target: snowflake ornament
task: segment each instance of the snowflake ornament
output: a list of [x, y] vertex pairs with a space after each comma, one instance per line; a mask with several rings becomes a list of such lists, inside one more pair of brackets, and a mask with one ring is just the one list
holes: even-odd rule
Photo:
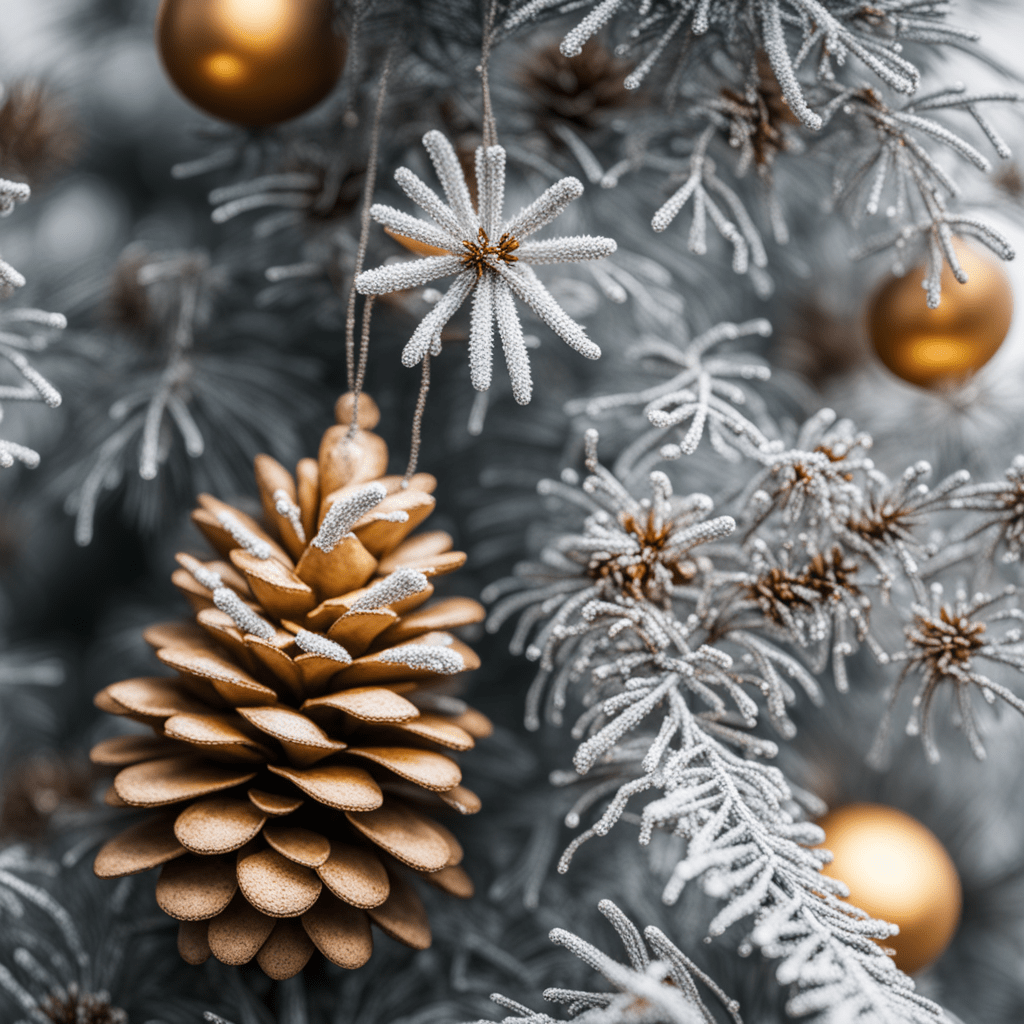
[[587, 358], [596, 359], [602, 354], [580, 325], [567, 315], [535, 274], [531, 265], [586, 261], [603, 258], [617, 250], [614, 239], [579, 235], [528, 242], [527, 238], [556, 218], [584, 189], [576, 177], [564, 177], [509, 220], [503, 220], [506, 151], [500, 146], [479, 147], [476, 152], [476, 177], [480, 209], [475, 209], [457, 155], [448, 140], [437, 130], [426, 133], [423, 141], [445, 193], [447, 204], [408, 168], [400, 167], [394, 177], [405, 193], [430, 216], [433, 224], [382, 204], [371, 206], [370, 215], [388, 230], [439, 250], [439, 254], [412, 261], [386, 265], [358, 274], [354, 287], [363, 295], [377, 295], [418, 287], [436, 279], [456, 275], [452, 285], [420, 323], [402, 353], [402, 363], [410, 368], [440, 350], [442, 328], [472, 292], [473, 296], [469, 356], [472, 385], [485, 392], [491, 383], [493, 328], [496, 320], [515, 397], [520, 404], [528, 404], [532, 394], [531, 371], [521, 324], [512, 297], [518, 297], [565, 342]]

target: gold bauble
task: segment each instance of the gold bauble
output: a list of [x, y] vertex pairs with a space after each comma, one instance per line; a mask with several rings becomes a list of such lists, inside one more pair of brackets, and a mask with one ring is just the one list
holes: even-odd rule
[[968, 278], [966, 285], [957, 282], [947, 264], [941, 271], [941, 300], [938, 308], [929, 310], [921, 283], [927, 268], [919, 264], [902, 277], [888, 280], [873, 299], [868, 312], [868, 330], [875, 350], [886, 367], [903, 380], [927, 389], [963, 380], [981, 368], [996, 353], [1008, 333], [1013, 313], [1012, 285], [997, 258], [954, 239], [953, 247]]
[[334, 86], [345, 63], [347, 41], [333, 31], [331, 0], [162, 0], [157, 19], [156, 34], [158, 49], [169, 77], [186, 97], [210, 115], [241, 125], [255, 127], [278, 123], [300, 115], [322, 100]]
[[858, 802], [838, 809], [818, 821], [827, 836], [823, 845], [833, 853], [834, 859], [822, 872], [845, 883], [850, 891], [849, 901], [875, 917], [899, 925], [900, 933], [884, 941], [896, 951], [895, 966], [911, 974], [935, 961], [947, 947], [959, 923], [962, 901], [961, 885], [953, 862], [935, 835], [913, 817], [891, 807]]

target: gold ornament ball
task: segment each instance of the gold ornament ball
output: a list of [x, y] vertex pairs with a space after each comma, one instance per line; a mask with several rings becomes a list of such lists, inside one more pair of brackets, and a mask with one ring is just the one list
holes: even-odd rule
[[896, 950], [895, 965], [907, 973], [913, 973], [935, 961], [947, 947], [959, 923], [962, 903], [961, 885], [953, 862], [935, 835], [914, 818], [892, 807], [858, 802], [838, 809], [818, 821], [827, 836], [823, 845], [833, 853], [834, 859], [822, 872], [845, 883], [850, 891], [850, 901], [873, 916], [898, 925], [901, 933], [886, 940], [884, 944]]
[[963, 380], [981, 368], [996, 353], [1008, 333], [1013, 313], [1013, 295], [1011, 283], [996, 257], [954, 239], [953, 248], [968, 278], [966, 285], [957, 282], [948, 266], [944, 265], [941, 274], [941, 300], [938, 308], [929, 310], [921, 283], [927, 268], [920, 264], [902, 277], [888, 280], [873, 299], [868, 314], [869, 333], [875, 350], [886, 367], [904, 381], [927, 389]]
[[333, 88], [344, 66], [347, 45], [344, 38], [333, 31], [331, 0], [162, 0], [156, 24], [157, 47], [169, 77], [186, 97], [212, 116], [250, 128], [275, 124], [300, 115], [321, 101]]

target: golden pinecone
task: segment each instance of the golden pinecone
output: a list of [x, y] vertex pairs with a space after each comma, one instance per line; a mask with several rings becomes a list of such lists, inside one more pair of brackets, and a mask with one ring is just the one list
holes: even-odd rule
[[[460, 567], [466, 558], [440, 530], [409, 535], [432, 512], [434, 477], [417, 473], [405, 489], [399, 476], [386, 476], [386, 443], [367, 429], [351, 432], [352, 396], [341, 397], [316, 459], [301, 459], [295, 477], [266, 454], [256, 457], [255, 470], [265, 515], [265, 525], [215, 498], [202, 494], [192, 518], [223, 560], [204, 562], [185, 554], [172, 578], [194, 606], [197, 622], [154, 625], [144, 635], [174, 677], [131, 679], [108, 686], [95, 697], [99, 708], [149, 725], [156, 735], [128, 734], [102, 742], [91, 751], [94, 762], [119, 768], [106, 801], [114, 805], [162, 809], [159, 816], [135, 825], [100, 849], [94, 869], [101, 877], [118, 877], [162, 866], [155, 896], [166, 913], [180, 920], [178, 951], [192, 964], [213, 956], [230, 965], [256, 960], [269, 976], [280, 980], [299, 972], [316, 949], [346, 969], [363, 965], [372, 953], [370, 922], [415, 949], [430, 945], [429, 923], [406, 868], [459, 898], [472, 895], [472, 883], [459, 864], [463, 852], [452, 834], [422, 811], [449, 808], [468, 815], [480, 809], [477, 796], [460, 785], [461, 771], [446, 751], [467, 749], [492, 729], [486, 717], [441, 692], [452, 675], [480, 665], [473, 651], [446, 630], [482, 619], [480, 604], [460, 596], [426, 604], [434, 591], [429, 579]], [[380, 417], [374, 402], [361, 398], [359, 424], [371, 430]]]

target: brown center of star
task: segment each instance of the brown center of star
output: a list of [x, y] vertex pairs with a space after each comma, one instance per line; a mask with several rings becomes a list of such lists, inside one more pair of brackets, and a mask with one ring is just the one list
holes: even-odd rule
[[519, 259], [513, 252], [520, 247], [518, 240], [507, 232], [503, 233], [496, 244], [492, 244], [484, 229], [480, 227], [476, 241], [464, 240], [462, 243], [466, 251], [460, 258], [466, 268], [475, 268], [478, 278], [482, 275], [485, 269], [493, 266], [493, 259], [497, 259], [509, 265]]

